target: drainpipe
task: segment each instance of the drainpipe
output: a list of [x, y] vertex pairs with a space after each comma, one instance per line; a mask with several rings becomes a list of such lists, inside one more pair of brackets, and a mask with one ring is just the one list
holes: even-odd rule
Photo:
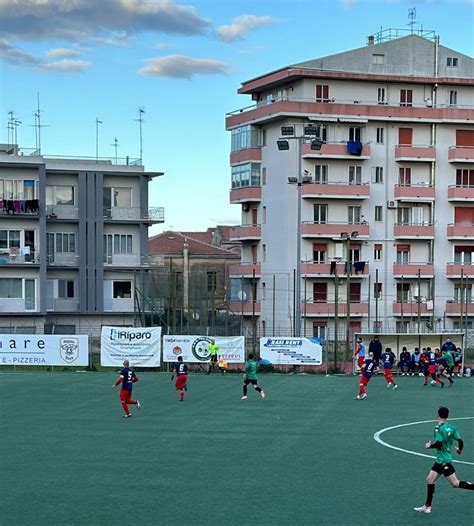
[[183, 310], [185, 315], [188, 316], [189, 310], [189, 245], [186, 239], [183, 245]]

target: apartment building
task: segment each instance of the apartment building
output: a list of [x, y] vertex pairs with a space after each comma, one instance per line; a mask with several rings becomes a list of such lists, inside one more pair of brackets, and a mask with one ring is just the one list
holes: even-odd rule
[[98, 336], [102, 325], [134, 325], [135, 282], [148, 266], [148, 229], [151, 224], [164, 221], [164, 208], [148, 207], [148, 186], [151, 179], [163, 174], [159, 172], [147, 172], [139, 161], [109, 159], [62, 158], [44, 157], [36, 153], [24, 156], [17, 146], [0, 145], [0, 332], [85, 333]]
[[241, 268], [234, 275], [235, 309], [258, 324], [260, 334], [302, 334], [333, 338], [335, 330], [344, 334], [365, 329], [397, 332], [472, 328], [474, 320], [474, 86], [474, 59], [442, 45], [433, 32], [421, 31], [401, 37], [401, 31], [385, 30], [368, 38], [365, 47], [281, 68], [242, 83], [238, 93], [252, 97], [253, 104], [226, 115], [226, 129], [231, 132], [231, 202], [242, 207], [241, 223], [230, 236], [242, 242]]

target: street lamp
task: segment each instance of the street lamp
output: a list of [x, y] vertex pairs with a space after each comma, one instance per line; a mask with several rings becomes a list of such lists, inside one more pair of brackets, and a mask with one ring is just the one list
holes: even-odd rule
[[349, 234], [348, 232], [341, 232], [341, 239], [345, 241], [346, 247], [346, 290], [346, 346], [347, 356], [350, 357], [350, 316], [351, 312], [350, 305], [350, 296], [351, 274], [350, 248], [350, 241], [358, 237], [358, 231], [354, 231]]

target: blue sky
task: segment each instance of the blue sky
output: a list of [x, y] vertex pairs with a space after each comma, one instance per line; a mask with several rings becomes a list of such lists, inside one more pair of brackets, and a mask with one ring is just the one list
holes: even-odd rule
[[229, 156], [230, 134], [224, 130], [225, 113], [252, 103], [248, 97], [236, 94], [241, 82], [286, 65], [363, 46], [367, 36], [384, 27], [408, 28], [408, 8], [416, 7], [416, 27], [435, 30], [444, 45], [472, 56], [474, 49], [474, 0], [210, 0], [160, 1], [115, 0], [0, 0], [0, 142], [6, 142], [8, 112], [13, 111], [22, 124], [18, 129], [18, 142], [24, 148], [35, 147], [34, 118], [38, 91], [43, 112], [42, 151], [46, 154], [95, 156], [95, 118], [100, 118], [99, 151], [100, 156], [114, 156], [113, 140], [118, 139], [118, 156], [139, 157], [138, 108], [144, 108], [143, 142], [144, 162], [147, 169], [167, 173], [150, 185], [150, 206], [165, 206], [166, 223], [153, 228], [152, 234], [166, 229], [183, 230], [202, 230], [217, 224], [238, 224], [240, 215], [240, 206], [228, 204], [230, 181]]

